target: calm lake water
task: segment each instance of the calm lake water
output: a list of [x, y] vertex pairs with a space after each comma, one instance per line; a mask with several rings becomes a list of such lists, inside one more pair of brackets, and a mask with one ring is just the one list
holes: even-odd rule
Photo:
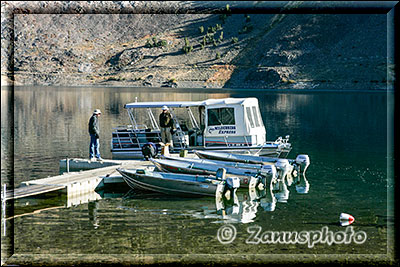
[[[288, 187], [290, 193], [287, 203], [276, 203], [275, 211], [267, 211], [253, 201], [246, 190], [237, 192], [240, 214], [231, 214], [231, 220], [223, 220], [216, 207], [216, 200], [212, 198], [191, 199], [170, 197], [161, 195], [130, 192], [121, 189], [101, 196], [96, 193], [93, 201], [67, 207], [65, 196], [56, 195], [45, 199], [22, 200], [45, 206], [40, 212], [30, 213], [23, 210], [21, 202], [16, 203], [14, 212], [20, 215], [7, 220], [7, 231], [12, 234], [14, 254], [55, 255], [53, 260], [57, 261], [57, 255], [98, 254], [105, 256], [113, 254], [136, 255], [161, 254], [210, 254], [259, 255], [338, 254], [344, 256], [364, 254], [377, 255], [387, 254], [390, 248], [391, 228], [393, 217], [391, 213], [393, 183], [390, 179], [392, 166], [391, 127], [387, 122], [391, 112], [392, 96], [384, 92], [286, 92], [203, 89], [105, 88], [23, 87], [15, 87], [12, 95], [11, 89], [1, 88], [1, 142], [2, 156], [1, 173], [2, 179], [13, 177], [11, 181], [17, 187], [21, 182], [59, 174], [59, 161], [67, 156], [87, 158], [89, 141], [87, 130], [88, 120], [95, 108], [101, 109], [101, 153], [103, 158], [111, 158], [110, 143], [112, 127], [129, 124], [124, 104], [135, 101], [135, 96], [140, 101], [193, 101], [211, 98], [240, 97], [257, 97], [267, 131], [267, 140], [271, 141], [280, 136], [289, 135], [293, 148], [288, 157], [293, 159], [299, 154], [308, 154], [312, 163], [305, 175], [310, 185], [307, 195], [298, 193], [293, 185]], [[321, 241], [314, 244], [279, 242], [267, 244], [269, 232], [305, 232], [310, 235], [324, 230], [332, 232], [334, 242], [330, 244]], [[339, 215], [343, 211], [356, 217], [352, 228], [338, 225]], [[341, 235], [346, 229], [354, 231], [354, 236], [363, 242], [340, 243]], [[229, 244], [222, 239], [233, 232], [236, 236]], [[14, 98], [13, 107], [8, 100]]]

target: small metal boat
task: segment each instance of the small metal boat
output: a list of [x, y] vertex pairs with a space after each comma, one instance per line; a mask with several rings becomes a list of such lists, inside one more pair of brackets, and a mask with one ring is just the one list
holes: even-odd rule
[[162, 155], [161, 154], [160, 158], [164, 159], [180, 161], [187, 162], [194, 162], [208, 164], [212, 164], [227, 167], [255, 170], [260, 170], [264, 164], [252, 164], [237, 162], [223, 161], [217, 160], [213, 160], [198, 158], [192, 158], [178, 157]]
[[199, 158], [203, 159], [224, 161], [231, 162], [245, 163], [252, 164], [278, 164], [284, 161], [288, 161], [289, 164], [294, 165], [301, 170], [297, 170], [304, 173], [310, 164], [310, 160], [308, 155], [302, 154], [298, 155], [295, 160], [291, 159], [284, 159], [272, 157], [257, 156], [251, 155], [233, 154], [233, 153], [210, 151], [201, 151], [195, 150], [194, 152]]
[[236, 176], [240, 178], [240, 182], [242, 187], [247, 187], [250, 180], [250, 177], [256, 175], [258, 171], [257, 169], [241, 169], [224, 165], [211, 164], [207, 163], [202, 163], [195, 161], [181, 161], [165, 159], [149, 159], [159, 170], [168, 172], [179, 173], [191, 174], [206, 175], [216, 175], [218, 169], [223, 168], [225, 169], [228, 176]]
[[274, 163], [280, 158], [271, 157], [267, 157], [251, 155], [236, 154], [224, 152], [209, 151], [205, 151], [195, 150], [194, 152], [199, 158], [213, 160], [236, 162], [255, 164]]
[[137, 170], [131, 170], [119, 168], [117, 170], [129, 186], [134, 189], [139, 189], [179, 196], [189, 197], [210, 196], [215, 196], [217, 191], [218, 190], [224, 192], [228, 190], [234, 190], [238, 188], [238, 178], [232, 177], [228, 177], [225, 179], [224, 175], [218, 179], [214, 176], [196, 175], [169, 173], [151, 171], [139, 169]]

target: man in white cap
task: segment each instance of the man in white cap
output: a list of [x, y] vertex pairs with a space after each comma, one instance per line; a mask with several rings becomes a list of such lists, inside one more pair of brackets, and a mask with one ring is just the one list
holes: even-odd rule
[[89, 127], [90, 141], [90, 145], [89, 152], [90, 160], [94, 162], [95, 158], [99, 161], [103, 161], [100, 155], [99, 146], [100, 148], [99, 139], [100, 128], [99, 125], [99, 118], [101, 114], [101, 112], [99, 109], [95, 109], [89, 121]]
[[167, 106], [163, 106], [162, 108], [162, 112], [159, 117], [159, 119], [161, 130], [161, 136], [163, 144], [170, 143], [171, 147], [173, 146], [172, 140], [172, 136], [171, 131], [175, 128], [174, 125], [173, 119], [168, 107]]

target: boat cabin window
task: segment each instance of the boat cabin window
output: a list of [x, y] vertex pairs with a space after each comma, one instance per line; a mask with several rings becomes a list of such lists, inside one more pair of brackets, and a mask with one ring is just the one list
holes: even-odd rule
[[235, 125], [235, 123], [234, 108], [216, 108], [212, 109], [208, 109], [207, 111], [208, 119], [208, 126], [219, 125]]
[[254, 123], [251, 111], [251, 108], [250, 107], [246, 107], [246, 112], [248, 120], [250, 124], [250, 127], [253, 128], [254, 128]]
[[253, 114], [253, 115], [255, 122], [256, 127], [260, 127], [259, 117], [258, 115], [256, 106], [252, 106]]
[[264, 127], [264, 125], [260, 111], [260, 109], [258, 108], [256, 108], [257, 114], [258, 119], [259, 118], [261, 128], [262, 127]]

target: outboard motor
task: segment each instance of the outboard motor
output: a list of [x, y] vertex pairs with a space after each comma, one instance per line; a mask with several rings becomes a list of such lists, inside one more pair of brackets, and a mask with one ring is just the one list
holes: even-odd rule
[[225, 178], [226, 174], [226, 169], [224, 168], [219, 168], [216, 173], [216, 178], [219, 180], [225, 180], [226, 176]]
[[261, 184], [263, 185], [263, 189], [267, 187], [268, 180], [270, 183], [276, 180], [277, 171], [275, 166], [273, 165], [263, 165], [259, 173], [256, 177], [251, 177], [249, 184], [249, 188], [254, 188], [259, 187], [260, 183]]
[[285, 179], [289, 172], [292, 166], [290, 165], [288, 160], [286, 159], [278, 159], [275, 165], [278, 171], [278, 176], [277, 183], [274, 185], [273, 192], [278, 202], [281, 202], [286, 203], [288, 199], [289, 195], [289, 191], [286, 186]]
[[[276, 204], [276, 199], [272, 191], [274, 186], [277, 182], [277, 171], [275, 165], [264, 165], [261, 169], [257, 177], [252, 177], [250, 181], [249, 188], [249, 193], [250, 199], [258, 199], [262, 208], [266, 211], [274, 211]], [[262, 188], [258, 185], [263, 185], [263, 188]]]
[[299, 174], [304, 174], [306, 170], [310, 164], [310, 160], [308, 155], [302, 154], [301, 154], [297, 156], [295, 161], [300, 167], [299, 171], [298, 169]]
[[149, 158], [154, 158], [158, 153], [158, 149], [156, 145], [154, 143], [150, 142], [143, 145], [142, 149], [142, 153], [145, 159], [145, 160], [149, 160]]
[[229, 177], [227, 178], [226, 179], [226, 185], [228, 190], [232, 191], [236, 191], [240, 186], [240, 179], [237, 177]]
[[286, 176], [287, 176], [289, 172], [292, 167], [287, 159], [278, 159], [275, 164], [276, 167], [278, 171], [278, 179], [282, 181], [284, 181]]
[[237, 177], [226, 177], [226, 169], [224, 168], [219, 168], [216, 173], [216, 177], [218, 180], [222, 180], [225, 182], [223, 183], [218, 184], [217, 188], [216, 195], [217, 198], [225, 196], [226, 192], [230, 190], [231, 196], [231, 198], [233, 198], [236, 191], [240, 186], [240, 179]]
[[265, 189], [260, 189], [256, 187], [250, 187], [249, 185], [249, 195], [250, 201], [257, 201], [262, 198], [265, 197], [265, 193], [266, 193]]

